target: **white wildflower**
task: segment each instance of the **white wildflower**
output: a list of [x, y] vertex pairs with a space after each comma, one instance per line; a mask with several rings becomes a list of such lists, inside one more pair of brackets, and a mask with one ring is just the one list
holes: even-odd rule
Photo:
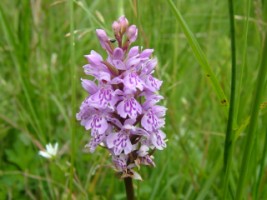
[[53, 147], [52, 144], [51, 145], [50, 143], [46, 145], [46, 151], [39, 151], [39, 155], [48, 159], [54, 158], [57, 154], [58, 148], [58, 143], [55, 143], [55, 144]]

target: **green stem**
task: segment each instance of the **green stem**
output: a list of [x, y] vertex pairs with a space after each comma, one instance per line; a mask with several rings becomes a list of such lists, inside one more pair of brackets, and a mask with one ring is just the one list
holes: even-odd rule
[[240, 176], [239, 174], [238, 186], [235, 199], [238, 200], [242, 199], [243, 193], [244, 193], [244, 189], [246, 186], [247, 177], [249, 162], [250, 161], [253, 144], [253, 142], [255, 138], [255, 133], [257, 125], [258, 116], [260, 108], [260, 104], [262, 99], [262, 95], [264, 90], [264, 83], [266, 78], [267, 68], [267, 57], [263, 55], [265, 55], [267, 51], [267, 31], [266, 33], [264, 45], [262, 56], [261, 65], [258, 73], [256, 86], [255, 90], [255, 95], [253, 95], [254, 98], [252, 103], [251, 120], [248, 129], [246, 137], [245, 149], [243, 153], [241, 169]]
[[[259, 173], [256, 184], [255, 198], [253, 199], [258, 199], [258, 195], [260, 191], [259, 190], [261, 179], [263, 175], [265, 162], [267, 153], [267, 128], [266, 131], [264, 143], [264, 148], [262, 154]], [[267, 117], [266, 115], [263, 121], [264, 122], [266, 122], [263, 124], [267, 124]]]
[[245, 13], [247, 13], [245, 22], [244, 26], [245, 26], [244, 36], [243, 43], [244, 44], [242, 56], [242, 66], [240, 66], [240, 81], [239, 81], [237, 94], [239, 94], [237, 97], [236, 103], [236, 107], [237, 109], [235, 113], [234, 126], [234, 128], [237, 127], [237, 122], [239, 111], [239, 106], [242, 100], [241, 97], [241, 93], [243, 86], [244, 74], [244, 70], [247, 64], [247, 55], [248, 37], [249, 23], [249, 19], [251, 7], [251, 0], [247, 0], [246, 3]]
[[228, 198], [227, 197], [228, 191], [229, 173], [230, 174], [231, 165], [233, 150], [233, 139], [232, 135], [233, 129], [233, 125], [235, 106], [235, 100], [236, 80], [236, 63], [235, 42], [235, 34], [234, 19], [234, 15], [233, 2], [234, 1], [230, 0], [228, 1], [229, 13], [230, 28], [231, 42], [231, 53], [232, 57], [231, 84], [230, 105], [228, 115], [228, 120], [226, 134], [224, 150], [224, 168], [225, 172], [224, 181], [224, 199]]
[[73, 9], [74, 11], [73, 4], [74, 4], [73, 0], [69, 0], [70, 20], [70, 58], [71, 78], [71, 108], [72, 112], [71, 125], [71, 159], [70, 176], [69, 185], [70, 183], [70, 188], [69, 199], [72, 199], [70, 198], [73, 192], [73, 185], [74, 169], [75, 149], [75, 143], [76, 123], [76, 119], [75, 115], [76, 111], [76, 77], [75, 62], [74, 58], [75, 54], [74, 43], [74, 24]]
[[134, 190], [133, 185], [132, 178], [128, 177], [126, 178], [124, 178], [125, 189], [126, 189], [127, 200], [133, 200], [135, 199], [134, 194]]

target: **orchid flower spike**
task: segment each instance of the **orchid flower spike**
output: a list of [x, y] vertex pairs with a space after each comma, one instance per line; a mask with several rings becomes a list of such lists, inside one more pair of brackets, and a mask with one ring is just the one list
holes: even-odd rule
[[85, 79], [81, 79], [83, 88], [85, 89], [88, 95], [81, 105], [80, 110], [76, 116], [86, 131], [90, 131], [90, 140], [86, 147], [93, 153], [98, 146], [105, 147], [110, 153], [115, 170], [119, 173], [122, 178], [129, 177], [141, 180], [141, 176], [134, 170], [142, 165], [155, 166], [153, 154], [156, 150], [163, 150], [166, 146], [166, 136], [162, 129], [165, 124], [165, 118], [166, 108], [156, 104], [164, 98], [158, 94], [162, 81], [156, 78], [153, 74], [157, 65], [157, 59], [151, 57], [154, 49], [146, 49], [142, 50], [139, 46], [129, 47], [137, 39], [138, 31], [136, 25], [130, 25], [125, 16], [121, 16], [117, 21], [113, 22], [112, 27], [115, 36], [109, 37], [104, 30], [98, 29], [96, 31], [101, 46], [108, 53], [106, 58], [92, 50], [90, 54], [85, 56], [89, 63], [83, 67], [85, 74], [93, 77], [93, 81]]

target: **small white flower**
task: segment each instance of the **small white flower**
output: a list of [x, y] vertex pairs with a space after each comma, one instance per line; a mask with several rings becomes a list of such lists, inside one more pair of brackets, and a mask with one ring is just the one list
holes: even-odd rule
[[54, 148], [50, 143], [46, 145], [46, 151], [39, 151], [39, 155], [48, 159], [50, 159], [56, 156], [57, 155], [58, 147], [58, 143], [55, 143]]

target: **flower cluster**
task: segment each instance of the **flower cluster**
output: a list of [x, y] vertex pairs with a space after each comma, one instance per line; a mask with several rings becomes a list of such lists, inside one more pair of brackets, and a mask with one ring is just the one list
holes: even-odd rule
[[160, 129], [165, 125], [165, 117], [166, 108], [157, 104], [163, 97], [156, 93], [161, 87], [162, 82], [153, 76], [154, 70], [157, 64], [157, 59], [150, 59], [153, 49], [149, 49], [141, 50], [138, 46], [130, 47], [137, 37], [138, 30], [135, 25], [129, 25], [128, 20], [123, 16], [112, 24], [115, 39], [110, 39], [104, 30], [97, 29], [96, 33], [102, 47], [108, 54], [106, 59], [96, 52], [92, 50], [90, 54], [85, 56], [89, 63], [83, 67], [85, 74], [93, 76], [94, 80], [81, 79], [83, 88], [87, 91], [89, 95], [82, 103], [77, 118], [86, 129], [91, 131], [91, 140], [86, 146], [93, 153], [98, 145], [107, 148], [112, 156], [112, 160], [116, 170], [120, 173], [122, 177], [128, 177], [139, 178], [139, 175], [132, 169], [141, 165], [146, 165], [155, 166], [152, 155], [156, 148], [160, 150], [166, 147], [165, 139], [165, 135]]

